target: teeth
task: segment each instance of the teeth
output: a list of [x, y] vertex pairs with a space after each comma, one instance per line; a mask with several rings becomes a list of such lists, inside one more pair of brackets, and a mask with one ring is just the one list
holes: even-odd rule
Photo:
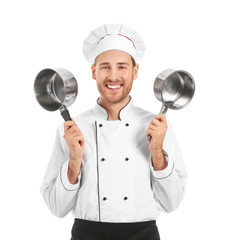
[[112, 89], [116, 89], [120, 88], [120, 85], [107, 85], [107, 87]]

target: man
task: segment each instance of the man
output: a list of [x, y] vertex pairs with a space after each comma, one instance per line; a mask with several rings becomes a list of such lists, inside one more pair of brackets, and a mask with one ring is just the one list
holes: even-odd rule
[[[96, 81], [100, 95], [94, 108], [81, 114], [71, 121], [66, 122], [58, 128], [55, 145], [44, 179], [41, 191], [45, 201], [52, 212], [59, 217], [63, 217], [72, 210], [75, 220], [72, 230], [72, 240], [115, 239], [155, 240], [160, 239], [156, 224], [156, 220], [161, 211], [170, 212], [177, 208], [183, 197], [187, 175], [172, 127], [166, 120], [165, 115], [155, 115], [133, 105], [131, 96], [129, 95], [134, 81], [137, 77], [139, 68], [137, 62], [143, 55], [145, 49], [143, 41], [136, 32], [123, 25], [118, 24], [114, 25], [104, 25], [92, 32], [84, 42], [84, 54], [86, 59], [92, 63], [92, 78]], [[149, 134], [151, 138], [148, 144], [147, 140]]]

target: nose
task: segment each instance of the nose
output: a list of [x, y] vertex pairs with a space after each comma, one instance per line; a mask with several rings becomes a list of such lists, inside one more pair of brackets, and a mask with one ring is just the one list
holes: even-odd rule
[[117, 81], [119, 78], [119, 73], [117, 69], [115, 68], [111, 68], [109, 72], [109, 79], [112, 81]]

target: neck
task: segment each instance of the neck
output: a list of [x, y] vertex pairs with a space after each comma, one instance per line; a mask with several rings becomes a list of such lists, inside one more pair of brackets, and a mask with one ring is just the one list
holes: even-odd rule
[[116, 103], [109, 103], [108, 101], [108, 103], [102, 100], [102, 98], [100, 98], [99, 103], [102, 107], [104, 107], [107, 112], [108, 116], [108, 121], [115, 120], [120, 120], [119, 115], [119, 114], [121, 110], [130, 100], [130, 96], [127, 96], [125, 99], [120, 102]]

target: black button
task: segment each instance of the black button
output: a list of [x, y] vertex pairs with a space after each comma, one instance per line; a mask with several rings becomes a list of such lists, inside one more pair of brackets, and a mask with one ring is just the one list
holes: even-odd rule
[[103, 197], [103, 200], [106, 201], [108, 199], [105, 197]]
[[129, 123], [126, 123], [125, 126], [129, 126]]
[[101, 161], [105, 161], [105, 158], [102, 158]]
[[125, 158], [125, 161], [128, 161], [129, 159], [130, 158]]
[[100, 124], [99, 123], [99, 127], [102, 127], [104, 125]]
[[128, 198], [129, 197], [124, 197], [124, 200], [127, 200]]

